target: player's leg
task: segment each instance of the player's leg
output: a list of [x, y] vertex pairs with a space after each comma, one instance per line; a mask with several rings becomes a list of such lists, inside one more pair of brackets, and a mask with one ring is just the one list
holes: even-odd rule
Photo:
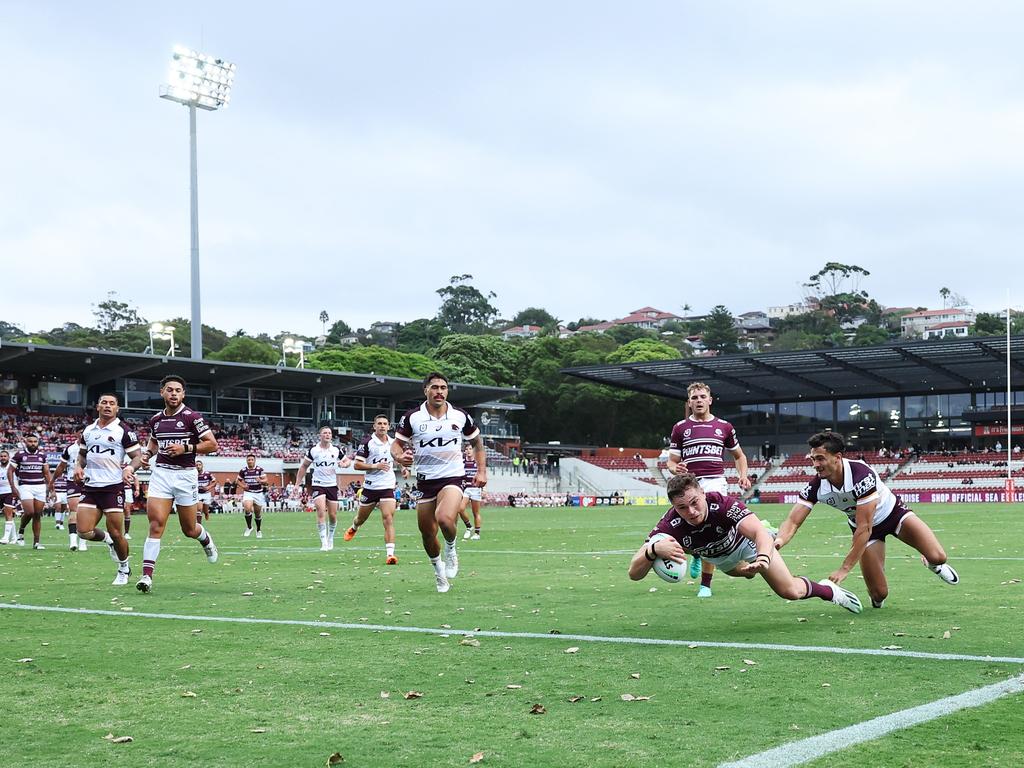
[[885, 542], [881, 540], [871, 540], [861, 556], [859, 565], [873, 608], [881, 608], [888, 594], [888, 587], [885, 572]]
[[262, 523], [264, 504], [259, 501], [253, 501], [253, 513], [256, 532], [256, 538], [263, 538], [262, 529]]
[[203, 549], [210, 563], [216, 563], [218, 559], [218, 551], [210, 534], [198, 520], [198, 504], [194, 502], [190, 504], [182, 503], [187, 497], [178, 499], [176, 504], [179, 524], [184, 535], [197, 541]]
[[356, 511], [351, 526], [343, 533], [343, 540], [348, 541], [353, 539], [357, 533], [359, 528], [366, 522], [378, 502], [375, 494], [371, 495], [367, 495], [367, 491], [361, 488], [356, 497]]
[[64, 528], [65, 504], [58, 498], [54, 505], [55, 530], [63, 530]]
[[313, 499], [314, 510], [316, 519], [316, 526], [321, 545], [320, 551], [328, 551], [327, 535], [326, 514], [327, 501], [326, 496], [323, 492], [318, 491], [314, 491], [315, 495]]
[[131, 514], [133, 501], [132, 503], [126, 498], [123, 508], [124, 528], [124, 535], [126, 540], [131, 540], [130, 532], [131, 522]]
[[437, 540], [438, 525], [435, 515], [437, 497], [425, 500], [421, 499], [417, 502], [416, 510], [418, 526], [421, 536], [424, 549], [435, 572], [436, 585], [438, 592], [447, 592], [450, 587], [446, 574], [446, 566], [441, 556], [441, 549]]
[[954, 585], [959, 583], [959, 577], [957, 573], [947, 562], [947, 557], [943, 547], [928, 525], [913, 513], [908, 513], [903, 518], [895, 534], [900, 540], [912, 547], [921, 554], [923, 564], [948, 584]]
[[482, 526], [481, 507], [481, 502], [479, 498], [473, 498], [471, 501], [471, 505], [474, 523], [474, 530], [471, 538], [474, 540], [479, 540]]
[[457, 576], [459, 568], [459, 563], [456, 548], [458, 514], [464, 497], [463, 489], [457, 485], [446, 485], [439, 490], [436, 502], [435, 515], [437, 523], [445, 542], [444, 547], [444, 555], [447, 579], [451, 579]]
[[469, 500], [468, 496], [464, 495], [459, 510], [458, 514], [465, 526], [464, 539], [470, 539], [472, 535], [472, 524], [471, 519], [467, 511]]
[[696, 558], [691, 561], [690, 570], [691, 578], [696, 566], [700, 571], [700, 584], [697, 595], [700, 598], [709, 598], [712, 596], [711, 585], [716, 566], [706, 560]]
[[334, 549], [334, 538], [337, 525], [338, 510], [339, 504], [338, 499], [332, 499], [328, 496], [326, 500], [327, 512], [327, 542], [328, 552]]
[[384, 536], [386, 555], [386, 564], [391, 565], [395, 565], [398, 561], [395, 555], [395, 532], [393, 519], [396, 506], [393, 496], [382, 498], [379, 502], [382, 522], [384, 530]]
[[76, 531], [79, 544], [83, 544], [87, 541], [106, 542], [108, 546], [113, 547], [113, 540], [104, 530], [97, 528], [101, 515], [97, 507], [90, 503], [75, 503], [75, 509]]
[[151, 588], [156, 564], [161, 548], [161, 540], [174, 502], [173, 495], [173, 490], [162, 488], [158, 490], [152, 487], [157, 484], [154, 476], [147, 502], [147, 515], [149, 526], [148, 534], [144, 544], [143, 555], [143, 574], [135, 586], [139, 591], [149, 592]]
[[840, 586], [825, 582], [817, 583], [806, 577], [794, 577], [780, 552], [776, 551], [773, 555], [767, 571], [761, 575], [776, 594], [785, 599], [792, 600], [801, 600], [815, 597], [838, 605], [854, 613], [860, 613], [862, 609], [860, 601], [855, 594]]
[[14, 520], [14, 507], [8, 495], [3, 502], [3, 511], [5, 527], [3, 536], [0, 540], [0, 544], [12, 544], [16, 542], [17, 536]]
[[71, 551], [80, 550], [84, 551], [87, 547], [85, 540], [80, 540], [78, 535], [77, 520], [77, 512], [80, 496], [76, 493], [68, 496], [68, 509], [67, 526], [69, 537], [69, 547]]
[[243, 497], [243, 511], [246, 528], [243, 535], [247, 537], [252, 534], [253, 526], [253, 507], [254, 503], [251, 498]]
[[111, 557], [116, 560], [118, 566], [113, 585], [120, 586], [127, 584], [131, 573], [129, 558], [129, 545], [124, 532], [124, 512], [123, 505], [117, 505], [101, 511], [105, 515], [107, 531], [112, 541], [111, 550]]
[[43, 549], [40, 539], [41, 533], [41, 521], [44, 504], [32, 495], [32, 491], [27, 492], [22, 490], [22, 505], [23, 511], [18, 536], [18, 543], [24, 546], [24, 532], [28, 524], [31, 523], [33, 536], [33, 547], [37, 549]]

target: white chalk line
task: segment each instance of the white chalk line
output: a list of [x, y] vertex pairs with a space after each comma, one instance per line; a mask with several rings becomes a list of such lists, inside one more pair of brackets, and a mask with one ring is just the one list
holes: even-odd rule
[[756, 650], [911, 658], [944, 661], [964, 661], [994, 663], [1024, 664], [1024, 657], [984, 656], [900, 650], [756, 643], [686, 640], [617, 636], [603, 636], [566, 633], [561, 634], [405, 626], [290, 619], [280, 619], [120, 611], [10, 603], [0, 603], [0, 609], [55, 613], [106, 616], [122, 618], [137, 618], [246, 624], [297, 626], [380, 632], [391, 632], [436, 635], [461, 635], [510, 639], [536, 639], [601, 643], [665, 646], [695, 648], [724, 648], [744, 650]]
[[784, 745], [732, 762], [721, 763], [717, 768], [787, 768], [809, 762], [858, 744], [877, 739], [895, 731], [905, 729], [969, 708], [982, 706], [1005, 696], [1024, 692], [1024, 675], [918, 706], [875, 718], [850, 726]]

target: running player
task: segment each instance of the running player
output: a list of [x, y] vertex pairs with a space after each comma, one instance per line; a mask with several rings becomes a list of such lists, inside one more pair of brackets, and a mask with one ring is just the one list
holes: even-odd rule
[[205, 471], [203, 461], [196, 459], [198, 498], [198, 505], [197, 520], [198, 518], [198, 512], [202, 512], [203, 522], [207, 522], [209, 519], [213, 488], [215, 484], [214, 476], [210, 473]]
[[124, 531], [126, 540], [131, 540], [130, 532], [131, 522], [131, 513], [134, 506], [135, 502], [139, 495], [139, 482], [137, 478], [133, 476], [130, 482], [126, 480], [124, 486]]
[[82, 492], [82, 485], [74, 479], [80, 446], [77, 441], [64, 448], [54, 474], [59, 476], [63, 474], [66, 479], [67, 492], [69, 547], [70, 551], [87, 551], [87, 541], [79, 538], [77, 532], [77, 508]]
[[[380, 414], [374, 418], [372, 433], [365, 438], [357, 449], [354, 468], [365, 472], [363, 484], [356, 497], [357, 511], [352, 524], [344, 534], [344, 539], [349, 542], [356, 534], [358, 529], [368, 518], [375, 506], [380, 508], [384, 532], [386, 565], [396, 565], [398, 561], [395, 551], [395, 533], [393, 519], [396, 507], [395, 490], [396, 481], [391, 448], [396, 439], [389, 436], [390, 422], [386, 415]], [[403, 478], [407, 478], [409, 474], [408, 467], [400, 467]]]
[[[407, 411], [400, 419], [391, 451], [393, 459], [400, 465], [408, 467], [417, 462], [417, 490], [420, 496], [416, 506], [418, 524], [425, 550], [435, 571], [436, 587], [439, 592], [447, 592], [450, 588], [449, 580], [457, 576], [459, 567], [456, 547], [458, 514], [463, 496], [464, 469], [462, 455], [462, 441], [467, 441], [473, 446], [478, 466], [475, 484], [483, 488], [487, 482], [486, 454], [479, 430], [469, 413], [447, 402], [449, 390], [447, 378], [443, 374], [432, 372], [426, 376], [423, 382], [426, 399], [419, 407]], [[445, 541], [443, 563], [437, 537], [439, 528]]]
[[[465, 475], [464, 496], [459, 514], [466, 527], [463, 539], [480, 540], [481, 520], [480, 512], [482, 493], [482, 489], [474, 484], [477, 471], [477, 466], [474, 454], [470, 446], [466, 446], [463, 458]], [[473, 517], [472, 525], [466, 508], [471, 504]]]
[[243, 491], [243, 508], [246, 526], [243, 536], [248, 537], [253, 533], [253, 520], [255, 515], [256, 538], [260, 540], [263, 536], [261, 528], [263, 508], [266, 504], [266, 489], [268, 482], [266, 475], [262, 467], [257, 466], [255, 454], [249, 454], [246, 458], [246, 466], [238, 472], [237, 480]]
[[891, 535], [918, 551], [922, 557], [922, 563], [947, 584], [959, 584], [959, 575], [947, 562], [946, 553], [932, 530], [903, 503], [882, 481], [875, 470], [862, 461], [845, 458], [846, 447], [842, 438], [833, 432], [820, 432], [809, 438], [810, 459], [816, 475], [801, 492], [798, 500], [780, 527], [775, 546], [779, 550], [790, 541], [817, 503], [824, 503], [845, 513], [853, 535], [851, 547], [839, 568], [828, 577], [837, 584], [842, 582], [858, 562], [874, 608], [881, 608], [889, 592], [885, 572], [885, 538]]
[[[723, 456], [725, 451], [732, 453], [739, 475], [739, 486], [744, 491], [750, 488], [747, 459], [739, 444], [735, 431], [730, 423], [714, 416], [710, 410], [713, 401], [710, 388], [702, 382], [693, 382], [687, 388], [687, 417], [675, 424], [671, 432], [668, 459], [668, 470], [675, 475], [690, 473], [697, 476], [703, 490], [727, 494], [728, 486], [724, 471]], [[702, 566], [699, 556], [690, 560], [690, 578], [702, 577], [697, 597], [708, 598], [712, 597], [711, 585], [715, 565]]]
[[[79, 438], [79, 451], [75, 463], [74, 480], [83, 484], [83, 491], [76, 510], [77, 532], [80, 540], [107, 543], [112, 558], [118, 565], [113, 585], [126, 585], [131, 572], [129, 561], [129, 546], [123, 535], [124, 483], [133, 477], [133, 470], [142, 464], [141, 450], [136, 433], [118, 419], [119, 401], [116, 394], [102, 392], [97, 401], [97, 419], [83, 430]], [[105, 514], [107, 531], [96, 527]]]
[[10, 455], [7, 450], [0, 450], [0, 506], [4, 516], [5, 526], [3, 536], [0, 540], [0, 544], [13, 544], [17, 541], [17, 537], [14, 520], [14, 495], [8, 471], [9, 469]]
[[160, 552], [162, 536], [173, 504], [183, 534], [198, 541], [210, 563], [217, 563], [218, 551], [210, 535], [196, 519], [198, 492], [196, 456], [217, 451], [217, 440], [202, 415], [185, 406], [185, 380], [176, 374], [162, 378], [159, 390], [166, 406], [149, 419], [149, 441], [144, 458], [155, 457], [147, 495], [147, 513], [149, 529], [143, 552], [143, 573], [135, 588], [142, 592], [149, 592], [152, 587], [155, 564]]
[[319, 429], [319, 442], [311, 446], [302, 460], [296, 474], [296, 480], [299, 485], [304, 484], [306, 473], [310, 466], [313, 466], [312, 489], [312, 498], [315, 509], [317, 529], [321, 545], [320, 551], [332, 551], [334, 535], [337, 524], [338, 490], [337, 471], [341, 461], [340, 449], [333, 444], [333, 431], [328, 425]]
[[800, 600], [814, 597], [831, 602], [854, 613], [862, 612], [861, 603], [855, 594], [829, 581], [814, 582], [805, 577], [794, 577], [779, 553], [774, 550], [772, 536], [757, 517], [738, 500], [720, 493], [703, 491], [698, 477], [684, 472], [673, 477], [667, 483], [667, 493], [671, 506], [633, 557], [629, 569], [629, 577], [634, 580], [644, 579], [658, 557], [683, 565], [686, 554], [696, 554], [715, 564], [731, 576], [750, 578], [760, 574], [775, 593], [786, 600]]
[[38, 550], [45, 549], [40, 540], [41, 534], [41, 520], [45, 506], [48, 488], [53, 483], [45, 453], [40, 449], [38, 435], [30, 434], [25, 437], [25, 449], [16, 453], [10, 459], [7, 471], [9, 484], [15, 499], [20, 499], [23, 510], [17, 541], [18, 546], [24, 546], [24, 531], [31, 520], [34, 541], [33, 548]]

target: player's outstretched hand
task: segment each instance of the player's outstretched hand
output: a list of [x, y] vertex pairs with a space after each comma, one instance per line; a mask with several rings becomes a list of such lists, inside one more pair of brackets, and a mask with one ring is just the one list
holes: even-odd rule
[[474, 478], [473, 483], [474, 486], [482, 488], [487, 485], [487, 475], [486, 468], [481, 467]]
[[840, 568], [840, 569], [833, 572], [827, 579], [837, 585], [841, 583], [845, 579], [848, 574], [848, 572]]
[[658, 540], [656, 543], [656, 555], [665, 559], [681, 564], [686, 562], [686, 555], [685, 551], [676, 539], [672, 538]]

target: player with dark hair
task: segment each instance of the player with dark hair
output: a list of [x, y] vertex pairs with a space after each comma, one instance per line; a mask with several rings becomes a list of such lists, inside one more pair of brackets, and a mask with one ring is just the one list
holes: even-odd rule
[[67, 520], [67, 528], [69, 536], [69, 550], [74, 551], [87, 551], [87, 543], [85, 539], [80, 539], [77, 533], [77, 509], [82, 493], [82, 484], [73, 479], [81, 447], [77, 440], [63, 449], [60, 460], [53, 474], [58, 477], [62, 475], [65, 477], [66, 499], [68, 511]]
[[[475, 452], [478, 469], [474, 484], [483, 488], [487, 483], [486, 451], [479, 431], [469, 413], [448, 402], [449, 387], [447, 377], [436, 371], [425, 376], [423, 384], [426, 400], [418, 407], [407, 411], [399, 421], [391, 453], [396, 463], [407, 468], [416, 463], [417, 490], [420, 496], [416, 506], [418, 525], [425, 550], [434, 569], [437, 592], [448, 592], [451, 580], [458, 575], [459, 565], [456, 549], [458, 511], [461, 506], [465, 476], [462, 453], [463, 440], [469, 442]], [[439, 529], [444, 539], [444, 560], [436, 537]]]
[[[463, 502], [459, 514], [466, 528], [463, 539], [479, 540], [482, 525], [481, 510], [482, 489], [474, 483], [477, 472], [477, 465], [471, 446], [466, 445], [464, 459], [465, 481]], [[466, 508], [471, 506], [472, 514], [472, 523]]]
[[[365, 472], [364, 480], [356, 499], [357, 511], [352, 524], [344, 534], [344, 539], [348, 541], [355, 537], [358, 529], [368, 518], [375, 506], [380, 508], [384, 533], [386, 565], [396, 565], [398, 561], [395, 551], [395, 532], [393, 519], [396, 506], [395, 491], [396, 481], [392, 450], [395, 439], [389, 436], [390, 420], [386, 415], [380, 414], [374, 417], [373, 432], [367, 435], [356, 450], [354, 468]], [[408, 467], [399, 466], [404, 479], [409, 475]]]
[[200, 513], [202, 514], [203, 522], [209, 521], [210, 510], [210, 506], [212, 502], [212, 490], [215, 483], [214, 475], [206, 471], [202, 461], [197, 459], [196, 461], [198, 498], [197, 521]]
[[243, 492], [243, 509], [246, 528], [243, 535], [248, 538], [253, 532], [253, 521], [255, 516], [256, 539], [263, 538], [262, 528], [262, 518], [263, 510], [266, 504], [266, 492], [268, 481], [264, 470], [257, 463], [255, 454], [250, 453], [246, 458], [246, 466], [239, 470], [237, 477], [237, 481]]
[[17, 539], [18, 546], [24, 546], [24, 531], [30, 521], [32, 525], [34, 549], [40, 550], [45, 548], [41, 542], [41, 519], [45, 506], [48, 488], [53, 484], [45, 452], [40, 449], [39, 438], [37, 434], [29, 434], [24, 439], [25, 448], [15, 453], [10, 459], [7, 470], [8, 480], [14, 499], [21, 500], [23, 511]]
[[0, 504], [4, 517], [4, 534], [0, 540], [0, 544], [14, 544], [18, 540], [14, 520], [14, 498], [13, 489], [8, 472], [9, 468], [10, 455], [7, 450], [0, 450]]
[[321, 545], [320, 551], [332, 551], [334, 544], [334, 536], [337, 524], [338, 496], [337, 469], [342, 463], [341, 451], [333, 442], [333, 430], [328, 426], [324, 426], [318, 431], [319, 441], [310, 447], [301, 462], [296, 474], [296, 481], [300, 486], [304, 483], [307, 470], [313, 467], [312, 490], [311, 496], [315, 507], [317, 530]]
[[178, 375], [168, 375], [161, 382], [160, 393], [166, 406], [149, 419], [150, 438], [145, 455], [146, 459], [152, 458], [154, 464], [147, 493], [147, 514], [149, 529], [143, 552], [143, 574], [135, 586], [140, 592], [148, 592], [152, 589], [155, 566], [161, 547], [161, 540], [173, 505], [183, 534], [198, 541], [210, 563], [217, 563], [218, 551], [210, 535], [196, 518], [198, 503], [198, 473], [196, 467], [196, 457], [217, 451], [217, 442], [212, 430], [202, 415], [185, 405], [185, 380]]
[[687, 554], [697, 555], [714, 564], [729, 576], [751, 578], [760, 574], [777, 595], [788, 600], [800, 600], [814, 597], [831, 602], [854, 613], [861, 613], [862, 607], [857, 595], [829, 581], [814, 582], [805, 577], [794, 577], [779, 553], [774, 550], [772, 536], [757, 517], [738, 500], [714, 491], [705, 493], [697, 477], [686, 472], [668, 480], [667, 491], [671, 506], [632, 558], [629, 569], [629, 577], [634, 580], [644, 579], [658, 557], [683, 565]]
[[841, 437], [834, 432], [819, 432], [807, 440], [811, 450], [809, 456], [816, 475], [801, 492], [798, 500], [779, 529], [774, 547], [781, 549], [791, 540], [817, 503], [824, 503], [844, 513], [853, 534], [851, 547], [839, 568], [830, 575], [830, 581], [841, 583], [858, 562], [874, 608], [881, 608], [889, 592], [885, 571], [885, 540], [890, 534], [921, 553], [923, 564], [947, 584], [959, 584], [959, 575], [947, 562], [946, 553], [932, 530], [903, 503], [883, 482], [876, 471], [862, 461], [845, 458], [846, 446]]

